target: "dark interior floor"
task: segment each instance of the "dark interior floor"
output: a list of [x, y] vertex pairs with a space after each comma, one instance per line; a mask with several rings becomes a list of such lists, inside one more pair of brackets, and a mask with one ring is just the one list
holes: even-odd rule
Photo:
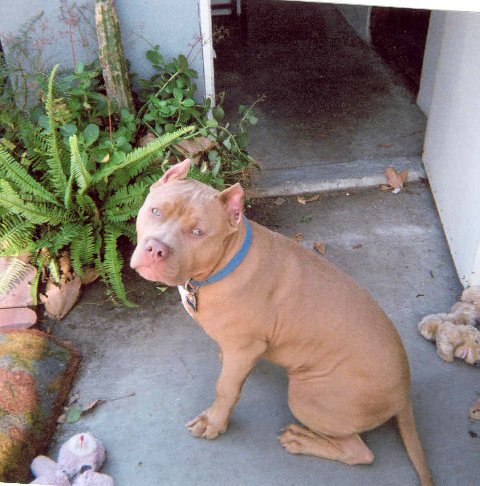
[[424, 54], [430, 19], [431, 11], [423, 9], [412, 9], [373, 7], [371, 12], [370, 23], [371, 43], [379, 54], [395, 72], [399, 73], [408, 89], [417, 95], [419, 91]]
[[267, 99], [256, 108], [259, 123], [251, 129], [249, 151], [267, 170], [306, 167], [362, 160], [421, 156], [426, 119], [415, 103], [415, 97], [404, 85], [401, 77], [393, 72], [372, 48], [359, 39], [337, 8], [331, 5], [306, 2], [297, 2], [248, 0], [248, 13], [244, 25], [235, 17], [214, 17], [214, 32], [230, 34], [215, 43], [215, 77], [217, 93], [226, 91], [224, 106], [228, 119], [234, 120], [238, 115], [238, 105], [251, 103], [264, 93]]

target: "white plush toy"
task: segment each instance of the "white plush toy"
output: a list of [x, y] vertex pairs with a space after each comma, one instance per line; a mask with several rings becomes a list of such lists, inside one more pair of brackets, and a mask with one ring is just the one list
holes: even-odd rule
[[114, 481], [110, 476], [96, 472], [101, 468], [105, 460], [105, 449], [102, 443], [88, 432], [76, 434], [61, 446], [58, 456], [58, 463], [45, 456], [38, 456], [32, 461], [31, 468], [32, 472], [36, 478], [31, 484], [47, 485], [52, 486], [114, 486]]

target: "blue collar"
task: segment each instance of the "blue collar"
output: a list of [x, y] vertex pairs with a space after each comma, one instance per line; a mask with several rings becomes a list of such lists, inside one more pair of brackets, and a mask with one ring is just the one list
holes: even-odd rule
[[187, 283], [186, 287], [189, 286], [197, 288], [216, 282], [224, 278], [234, 271], [243, 261], [250, 247], [252, 238], [252, 229], [249, 221], [244, 215], [243, 218], [245, 222], [246, 232], [244, 241], [240, 249], [233, 257], [226, 266], [206, 279], [201, 281], [190, 279]]

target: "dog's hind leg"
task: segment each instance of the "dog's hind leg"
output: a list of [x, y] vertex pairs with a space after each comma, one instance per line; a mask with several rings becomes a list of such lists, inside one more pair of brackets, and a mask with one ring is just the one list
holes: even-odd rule
[[318, 434], [308, 429], [298, 425], [292, 424], [285, 428], [279, 439], [280, 444], [289, 452], [293, 454], [305, 454], [338, 461], [351, 465], [358, 464], [369, 464], [373, 462], [374, 458], [373, 454], [363, 441], [358, 434], [341, 437], [334, 437]]

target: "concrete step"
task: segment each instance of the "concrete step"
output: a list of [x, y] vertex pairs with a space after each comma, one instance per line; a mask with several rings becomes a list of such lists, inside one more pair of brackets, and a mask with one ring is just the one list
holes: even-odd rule
[[250, 197], [264, 197], [293, 195], [364, 188], [372, 187], [387, 183], [384, 175], [385, 169], [390, 166], [394, 167], [398, 172], [408, 170], [408, 181], [417, 181], [421, 178], [427, 178], [421, 157], [396, 157], [389, 158], [357, 160], [349, 162], [333, 163], [292, 168], [266, 169], [261, 171], [249, 192]]

